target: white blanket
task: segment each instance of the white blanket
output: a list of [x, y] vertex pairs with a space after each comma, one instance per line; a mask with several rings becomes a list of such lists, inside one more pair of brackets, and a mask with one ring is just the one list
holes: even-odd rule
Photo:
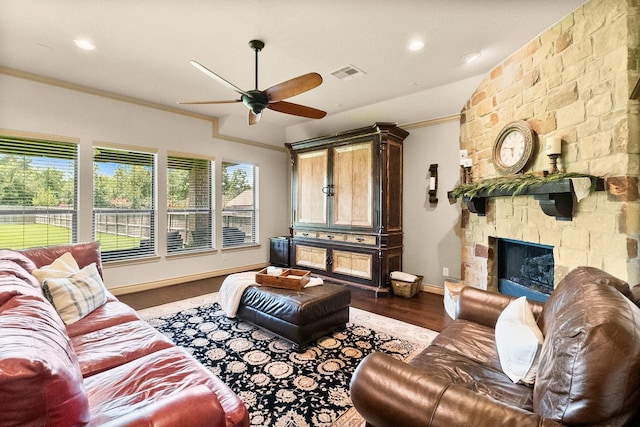
[[224, 280], [221, 286], [218, 296], [218, 302], [229, 318], [235, 318], [243, 293], [249, 286], [258, 285], [255, 280], [256, 274], [255, 272], [242, 272], [228, 275]]
[[414, 282], [417, 278], [417, 276], [411, 274], [398, 271], [394, 271], [390, 273], [390, 278], [396, 280], [398, 280], [406, 282]]

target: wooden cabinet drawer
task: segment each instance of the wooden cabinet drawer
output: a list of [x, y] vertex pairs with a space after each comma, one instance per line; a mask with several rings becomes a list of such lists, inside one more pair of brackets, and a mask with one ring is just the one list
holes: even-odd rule
[[318, 232], [317, 234], [317, 238], [319, 239], [326, 240], [344, 242], [345, 240], [345, 234], [341, 233], [325, 232]]
[[312, 231], [311, 231], [298, 230], [294, 231], [294, 237], [305, 238], [314, 238], [314, 239], [318, 237], [317, 234], [319, 233]]
[[350, 235], [346, 235], [346, 237], [345, 241], [351, 243], [355, 243], [369, 245], [377, 245], [376, 236], [367, 235], [349, 234]]

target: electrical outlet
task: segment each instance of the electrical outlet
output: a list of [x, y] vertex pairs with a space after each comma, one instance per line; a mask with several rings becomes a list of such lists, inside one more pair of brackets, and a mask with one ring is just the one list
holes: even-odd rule
[[448, 267], [443, 267], [443, 268], [442, 272], [443, 276], [447, 276], [449, 275], [449, 271]]

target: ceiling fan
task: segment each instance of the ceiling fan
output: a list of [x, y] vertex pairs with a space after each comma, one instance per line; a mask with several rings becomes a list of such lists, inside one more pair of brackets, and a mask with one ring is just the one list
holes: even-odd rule
[[240, 99], [221, 101], [204, 101], [182, 102], [178, 104], [217, 104], [243, 102], [249, 109], [249, 126], [259, 122], [262, 112], [266, 108], [288, 114], [316, 119], [322, 118], [326, 115], [325, 111], [306, 106], [284, 101], [283, 100], [305, 92], [320, 85], [323, 78], [317, 73], [308, 73], [278, 84], [262, 91], [258, 90], [258, 54], [266, 44], [259, 40], [250, 40], [249, 45], [255, 52], [255, 89], [245, 91], [234, 85], [196, 61], [190, 61], [193, 66], [215, 80], [233, 90], [241, 95]]

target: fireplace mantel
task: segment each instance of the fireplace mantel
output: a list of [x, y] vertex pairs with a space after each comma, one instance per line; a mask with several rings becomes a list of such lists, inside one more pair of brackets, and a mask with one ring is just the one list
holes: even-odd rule
[[[571, 177], [563, 179], [529, 186], [524, 189], [514, 190], [515, 189], [505, 190], [482, 190], [478, 192], [472, 197], [465, 197], [463, 198], [470, 212], [478, 214], [480, 216], [486, 216], [487, 199], [494, 197], [519, 196], [533, 195], [535, 200], [538, 200], [542, 210], [546, 215], [555, 217], [558, 221], [572, 221], [572, 216], [575, 191]], [[592, 177], [592, 185], [595, 179], [595, 191], [604, 191], [604, 179]]]

